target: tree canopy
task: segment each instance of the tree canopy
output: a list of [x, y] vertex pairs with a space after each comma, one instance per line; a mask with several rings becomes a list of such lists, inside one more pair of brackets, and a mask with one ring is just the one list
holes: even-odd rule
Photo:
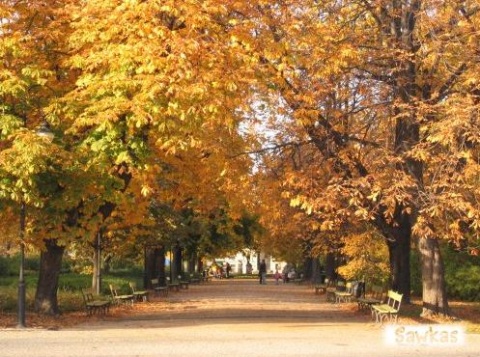
[[[112, 250], [133, 247], [138, 242], [163, 244], [179, 237], [188, 249], [214, 253], [247, 244], [293, 259], [306, 252], [314, 257], [340, 247], [355, 259], [363, 242], [374, 248], [382, 236], [388, 252], [393, 287], [410, 297], [410, 247], [418, 247], [422, 260], [425, 312], [449, 313], [438, 242], [444, 240], [463, 249], [477, 250], [480, 220], [479, 197], [479, 162], [478, 9], [475, 2], [420, 0], [311, 1], [139, 0], [37, 1], [19, 0], [0, 3], [0, 219], [14, 223], [21, 204], [27, 204], [27, 241], [41, 249], [94, 246], [98, 234], [103, 234]], [[56, 137], [47, 143], [35, 131], [46, 120]], [[0, 228], [2, 239], [11, 243], [17, 238], [10, 224]]]

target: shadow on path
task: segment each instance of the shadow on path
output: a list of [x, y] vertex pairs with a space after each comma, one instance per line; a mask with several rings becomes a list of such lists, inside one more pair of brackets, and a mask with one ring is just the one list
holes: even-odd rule
[[345, 304], [333, 304], [326, 301], [325, 295], [315, 295], [313, 291], [308, 285], [286, 284], [276, 285], [274, 281], [262, 286], [255, 280], [245, 280], [226, 279], [215, 280], [206, 284], [194, 285], [188, 289], [177, 292], [171, 292], [167, 298], [152, 298], [148, 303], [139, 303], [132, 309], [124, 308], [124, 313], [119, 317], [86, 323], [80, 328], [122, 328], [133, 327], [140, 328], [182, 326], [196, 326], [204, 324], [230, 324], [234, 322], [243, 323], [315, 323], [332, 325], [359, 324], [371, 324], [370, 315], [357, 312], [355, 303]]

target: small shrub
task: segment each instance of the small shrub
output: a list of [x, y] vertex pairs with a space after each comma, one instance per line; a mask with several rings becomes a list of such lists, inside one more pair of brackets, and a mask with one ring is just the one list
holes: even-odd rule
[[13, 275], [18, 272], [18, 260], [15, 260], [11, 257], [6, 257], [0, 256], [0, 276], [8, 276]]

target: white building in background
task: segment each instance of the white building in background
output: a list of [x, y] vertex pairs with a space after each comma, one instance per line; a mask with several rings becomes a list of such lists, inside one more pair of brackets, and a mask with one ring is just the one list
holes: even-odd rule
[[[267, 273], [275, 273], [277, 268], [281, 273], [285, 265], [287, 265], [287, 262], [277, 260], [273, 257], [265, 254], [261, 252], [259, 253], [253, 250], [248, 249], [244, 249], [244, 251], [236, 253], [237, 254], [233, 256], [229, 256], [221, 258], [216, 258], [215, 261], [217, 265], [224, 266], [229, 263], [231, 267], [231, 274], [257, 274], [259, 269], [258, 264], [264, 258], [266, 263], [267, 269]], [[206, 263], [208, 267], [214, 262], [212, 261]], [[247, 266], [250, 262], [251, 267]]]

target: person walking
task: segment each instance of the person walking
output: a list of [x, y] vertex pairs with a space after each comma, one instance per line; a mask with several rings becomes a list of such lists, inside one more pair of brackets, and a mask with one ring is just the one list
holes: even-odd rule
[[226, 265], [226, 269], [225, 267], [226, 273], [226, 277], [227, 279], [230, 278], [230, 274], [231, 268], [230, 264], [227, 261]]
[[275, 274], [274, 278], [275, 276], [276, 285], [279, 285], [279, 282], [282, 277], [282, 275], [279, 271], [278, 266], [276, 268]]
[[261, 263], [260, 264], [259, 270], [260, 284], [266, 284], [266, 276], [267, 270], [266, 266], [265, 259], [262, 259]]

